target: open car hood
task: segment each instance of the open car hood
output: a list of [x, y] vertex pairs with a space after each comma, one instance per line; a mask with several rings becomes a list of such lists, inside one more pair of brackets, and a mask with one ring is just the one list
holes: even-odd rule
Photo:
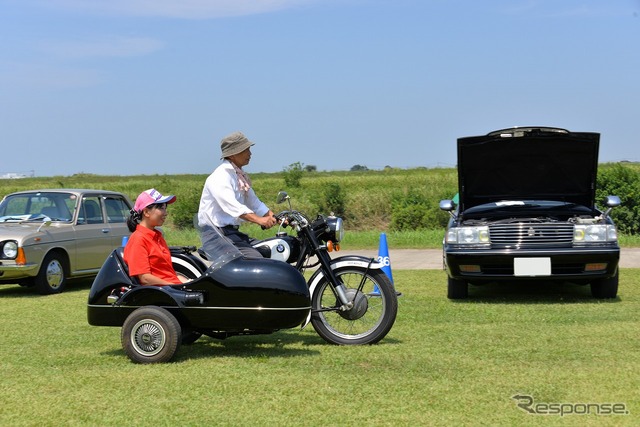
[[495, 131], [483, 136], [459, 138], [457, 142], [458, 162], [459, 211], [463, 212], [469, 208], [487, 203], [505, 200], [548, 200], [579, 204], [593, 209], [597, 174], [599, 142], [600, 133], [572, 132], [563, 129], [539, 127], [523, 127]]

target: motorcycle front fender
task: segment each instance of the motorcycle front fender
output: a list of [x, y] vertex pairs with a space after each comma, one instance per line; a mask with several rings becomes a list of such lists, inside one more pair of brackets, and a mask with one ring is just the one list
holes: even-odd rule
[[[385, 266], [374, 258], [369, 258], [357, 255], [349, 255], [332, 259], [331, 264], [331, 269], [334, 270], [347, 267], [353, 267], [372, 270], [381, 269]], [[321, 267], [314, 273], [308, 281], [310, 296], [311, 294], [312, 299], [318, 285], [325, 276], [324, 272]], [[310, 323], [311, 317], [311, 311], [302, 325], [301, 330]]]

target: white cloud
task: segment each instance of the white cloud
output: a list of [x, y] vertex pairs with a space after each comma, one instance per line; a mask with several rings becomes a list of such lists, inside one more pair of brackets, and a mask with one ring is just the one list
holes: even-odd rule
[[55, 56], [66, 58], [111, 57], [127, 57], [145, 55], [159, 50], [163, 48], [164, 44], [160, 41], [150, 38], [113, 36], [115, 37], [106, 37], [96, 40], [54, 42], [48, 41], [41, 44], [41, 49], [46, 52]]
[[258, 14], [271, 12], [284, 9], [301, 6], [316, 2], [319, 0], [38, 0], [41, 5], [51, 8], [62, 8], [95, 13], [105, 13], [117, 15], [136, 16], [153, 16], [191, 19], [201, 19]]

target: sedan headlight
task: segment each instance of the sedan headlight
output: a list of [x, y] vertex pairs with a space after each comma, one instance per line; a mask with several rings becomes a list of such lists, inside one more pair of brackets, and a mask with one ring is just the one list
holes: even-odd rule
[[581, 225], [579, 224], [574, 226], [574, 237], [573, 239], [574, 243], [580, 243], [617, 242], [617, 232], [615, 226], [610, 224], [603, 224]]
[[8, 241], [3, 244], [2, 249], [2, 257], [6, 259], [14, 259], [17, 257], [18, 251], [18, 246], [17, 242], [13, 241]]
[[446, 242], [452, 244], [467, 244], [471, 245], [476, 244], [490, 244], [489, 230], [488, 226], [478, 226], [476, 227], [455, 227], [448, 230], [446, 237]]

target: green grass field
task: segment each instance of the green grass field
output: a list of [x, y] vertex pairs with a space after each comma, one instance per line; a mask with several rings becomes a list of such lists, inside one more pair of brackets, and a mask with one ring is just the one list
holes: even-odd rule
[[[397, 289], [402, 292], [396, 325], [378, 346], [339, 347], [324, 343], [312, 329], [283, 331], [267, 336], [237, 337], [222, 341], [205, 338], [182, 348], [172, 364], [145, 366], [131, 364], [120, 347], [120, 328], [98, 328], [87, 325], [86, 302], [90, 283], [74, 283], [62, 294], [43, 297], [19, 286], [0, 286], [0, 426], [189, 426], [193, 425], [264, 426], [372, 425], [377, 426], [481, 425], [640, 426], [640, 347], [638, 314], [640, 307], [640, 269], [621, 270], [619, 297], [612, 301], [592, 300], [588, 287], [543, 285], [498, 285], [471, 289], [469, 301], [455, 302], [447, 300], [445, 272], [393, 270]], [[391, 201], [410, 195], [437, 209], [437, 200], [455, 193], [455, 169], [409, 170], [395, 170], [361, 173], [315, 173], [302, 179], [302, 187], [289, 189], [297, 208], [314, 213], [328, 183], [338, 182], [346, 192], [347, 232], [342, 249], [377, 249], [381, 231], [386, 231], [390, 248], [440, 248], [445, 227], [434, 225], [432, 229], [392, 231]], [[89, 187], [123, 191], [133, 200], [140, 191], [153, 186], [165, 193], [177, 194], [187, 217], [194, 212], [205, 175], [110, 177], [80, 174], [69, 177], [35, 178], [0, 181], [0, 195], [23, 189], [51, 187]], [[195, 230], [172, 227], [171, 215], [178, 216], [179, 207], [173, 205], [165, 232], [169, 245], [200, 245]], [[255, 187], [266, 201], [284, 187], [283, 174], [253, 174]], [[540, 413], [555, 408], [590, 409], [591, 415], [535, 415], [525, 412], [515, 395], [532, 397]], [[597, 415], [593, 412], [613, 404], [622, 405], [627, 415]], [[620, 236], [622, 247], [640, 247], [640, 236]], [[275, 233], [248, 226], [247, 232], [262, 239]]]
[[[395, 287], [402, 292], [396, 325], [378, 346], [340, 347], [324, 343], [312, 329], [283, 331], [265, 336], [231, 338], [222, 342], [205, 337], [190, 346], [183, 346], [172, 364], [139, 366], [128, 361], [120, 346], [120, 328], [90, 327], [85, 318], [89, 283], [72, 284], [66, 293], [44, 297], [17, 286], [0, 286], [0, 387], [0, 426], [169, 426], [206, 425], [250, 426], [429, 425], [510, 425], [634, 426], [640, 424], [640, 321], [637, 316], [640, 309], [639, 269], [621, 270], [619, 298], [608, 302], [591, 299], [588, 287], [540, 285], [506, 285], [472, 288], [469, 301], [453, 302], [446, 299], [446, 277], [442, 271], [394, 271]], [[581, 412], [587, 403], [592, 411], [607, 404], [622, 404], [627, 415], [533, 415], [518, 407], [513, 395], [531, 395], [539, 409], [562, 403]]]

